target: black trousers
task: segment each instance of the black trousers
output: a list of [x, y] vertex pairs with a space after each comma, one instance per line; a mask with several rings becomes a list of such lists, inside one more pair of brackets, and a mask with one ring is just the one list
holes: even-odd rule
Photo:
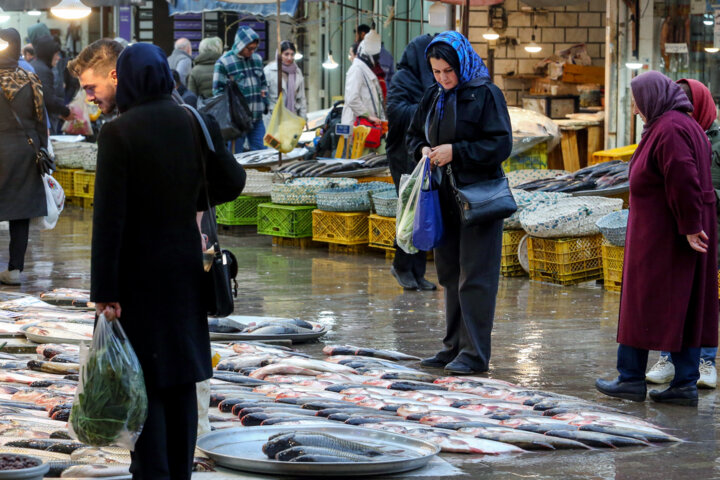
[[30, 219], [22, 219], [18, 220], [9, 220], [9, 231], [10, 237], [9, 250], [10, 258], [9, 256], [8, 270], [17, 270], [22, 271], [24, 268], [24, 260], [28, 244], [29, 236], [29, 231]]
[[407, 253], [395, 244], [395, 256], [393, 260], [393, 266], [397, 272], [411, 272], [416, 279], [424, 277], [426, 272], [427, 252], [423, 251], [420, 251], [414, 254], [409, 254]]
[[445, 289], [446, 335], [443, 341], [444, 349], [437, 354], [438, 358], [447, 362], [457, 360], [477, 371], [484, 371], [488, 369], [491, 352], [491, 337], [500, 272], [503, 220], [498, 220], [471, 227], [462, 227], [459, 218], [451, 209], [457, 207], [441, 195], [445, 236], [442, 245], [434, 250], [435, 261], [439, 282]]
[[197, 422], [198, 424], [196, 389], [195, 382], [163, 389], [148, 389], [148, 417], [132, 454], [131, 472], [134, 480], [190, 480], [197, 434]]

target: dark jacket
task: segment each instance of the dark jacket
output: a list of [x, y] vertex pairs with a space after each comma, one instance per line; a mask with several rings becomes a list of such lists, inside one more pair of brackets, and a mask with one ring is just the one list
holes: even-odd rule
[[177, 91], [181, 97], [184, 103], [193, 107], [197, 107], [198, 96], [188, 89], [188, 88], [181, 84], [178, 86]]
[[192, 69], [188, 78], [187, 85], [188, 89], [200, 97], [207, 98], [212, 98], [212, 93], [213, 75], [215, 62], [220, 58], [219, 54], [212, 52], [206, 51], [199, 54], [195, 59], [195, 65]]
[[716, 196], [716, 203], [718, 218], [718, 267], [720, 270], [720, 126], [716, 120], [706, 133], [711, 143], [712, 150], [711, 171], [711, 177]]
[[427, 116], [433, 114], [435, 101], [439, 86], [433, 86], [426, 91], [421, 103], [414, 116], [409, 128], [407, 139], [408, 151], [415, 162], [421, 159], [423, 147], [428, 146], [432, 147], [448, 143], [452, 144], [452, 168], [458, 182], [465, 185], [492, 178], [497, 178], [502, 175], [501, 163], [509, 157], [512, 147], [512, 129], [504, 96], [498, 88], [488, 80], [479, 80], [480, 84], [467, 84], [457, 87], [454, 117], [455, 121], [451, 119], [450, 109], [447, 104], [444, 111], [448, 112], [439, 129], [439, 140], [433, 144], [426, 138], [425, 129]]
[[37, 57], [30, 62], [39, 78], [43, 87], [43, 93], [45, 105], [49, 115], [67, 116], [70, 112], [69, 108], [66, 106], [63, 98], [57, 94], [55, 87], [55, 80], [52, 66], [52, 58], [60, 49], [56, 42], [50, 36], [43, 36], [36, 39], [33, 45]]
[[390, 170], [397, 187], [401, 175], [411, 173], [415, 166], [415, 160], [407, 153], [406, 142], [406, 136], [410, 123], [424, 93], [435, 81], [425, 58], [425, 49], [432, 39], [432, 35], [426, 34], [417, 37], [410, 42], [403, 53], [393, 80], [388, 89], [387, 102], [388, 130], [386, 141], [386, 147]]

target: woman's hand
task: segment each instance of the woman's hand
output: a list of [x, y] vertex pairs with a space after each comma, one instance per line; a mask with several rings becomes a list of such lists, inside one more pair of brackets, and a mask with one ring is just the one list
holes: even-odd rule
[[367, 117], [369, 121], [376, 125], [380, 125], [382, 122], [378, 117], [370, 115], [370, 116]]
[[104, 314], [106, 319], [109, 321], [113, 321], [121, 317], [121, 307], [119, 302], [98, 302], [95, 304], [96, 314], [99, 315]]
[[438, 167], [444, 166], [452, 161], [452, 144], [444, 144], [435, 147], [431, 149], [431, 152], [427, 155], [430, 159], [432, 164]]
[[707, 253], [707, 249], [708, 245], [707, 243], [709, 239], [707, 235], [704, 231], [700, 231], [700, 232], [696, 234], [686, 235], [687, 240], [689, 244], [692, 249], [701, 253]]
[[423, 157], [429, 157], [432, 151], [431, 147], [430, 147], [427, 146], [422, 148], [422, 152], [421, 152]]

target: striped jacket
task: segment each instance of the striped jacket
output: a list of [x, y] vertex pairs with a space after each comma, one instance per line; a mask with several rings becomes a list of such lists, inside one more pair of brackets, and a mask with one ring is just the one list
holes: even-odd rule
[[228, 80], [235, 81], [243, 94], [252, 112], [255, 121], [261, 120], [267, 106], [267, 101], [263, 94], [267, 95], [268, 87], [267, 81], [263, 71], [263, 65], [261, 57], [254, 53], [248, 58], [241, 56], [240, 52], [249, 44], [255, 41], [259, 41], [259, 36], [254, 30], [248, 27], [240, 27], [236, 35], [234, 44], [231, 50], [222, 55], [215, 64], [213, 78], [213, 95], [217, 95], [225, 91]]

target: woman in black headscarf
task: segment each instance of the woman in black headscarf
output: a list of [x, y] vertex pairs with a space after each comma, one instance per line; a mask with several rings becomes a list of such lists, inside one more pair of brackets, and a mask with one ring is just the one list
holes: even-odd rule
[[20, 284], [20, 273], [24, 267], [24, 259], [28, 243], [30, 218], [45, 216], [47, 212], [43, 181], [35, 164], [35, 150], [28, 142], [28, 136], [38, 148], [47, 146], [48, 136], [44, 113], [42, 88], [36, 75], [18, 67], [21, 47], [21, 39], [17, 30], [11, 28], [0, 30], [0, 38], [9, 45], [0, 52], [0, 118], [0, 158], [0, 221], [10, 221], [10, 256], [7, 270], [0, 272], [0, 283], [15, 285]]
[[439, 169], [442, 177], [439, 192], [444, 229], [444, 240], [435, 250], [435, 261], [439, 282], [445, 289], [446, 331], [443, 349], [433, 357], [423, 360], [423, 366], [444, 368], [448, 373], [465, 374], [488, 371], [491, 349], [491, 336], [500, 268], [503, 220], [499, 218], [471, 226], [462, 226], [460, 214], [448, 176], [453, 175], [459, 187], [503, 176], [501, 164], [510, 154], [512, 143], [512, 130], [505, 100], [500, 90], [491, 82], [487, 68], [465, 37], [454, 31], [440, 33], [426, 48], [426, 57], [437, 84], [426, 91], [409, 128], [407, 140], [410, 155], [416, 160], [428, 157], [435, 169]]
[[[103, 127], [100, 134], [94, 205], [91, 275], [91, 297], [98, 313], [104, 313], [108, 319], [119, 319], [141, 363], [148, 393], [148, 417], [132, 456], [131, 471], [135, 479], [190, 478], [197, 428], [196, 383], [212, 376], [206, 307], [203, 300], [204, 282], [201, 238], [196, 220], [197, 211], [207, 209], [199, 145], [205, 141], [202, 133], [195, 135], [194, 118], [172, 100], [173, 81], [165, 54], [156, 45], [136, 44], [124, 50], [117, 62], [117, 105], [121, 115]], [[216, 122], [205, 116], [216, 152], [205, 156], [209, 198], [212, 205], [232, 200], [239, 195], [244, 185], [245, 173], [225, 147]]]

